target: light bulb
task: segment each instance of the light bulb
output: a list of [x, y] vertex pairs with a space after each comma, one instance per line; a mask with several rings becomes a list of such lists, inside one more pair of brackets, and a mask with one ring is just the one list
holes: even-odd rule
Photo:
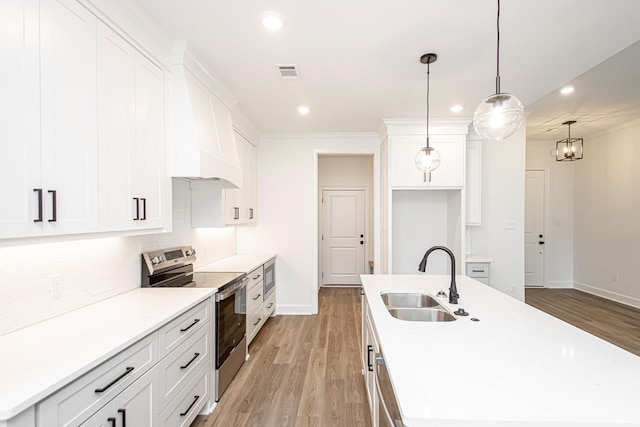
[[565, 146], [563, 150], [564, 153], [568, 153], [569, 150], [568, 147]]
[[571, 148], [571, 150], [574, 154], [576, 151], [576, 147], [572, 145]]
[[473, 122], [476, 133], [485, 139], [498, 141], [506, 138], [512, 135], [522, 124], [524, 117], [524, 109], [522, 103], [514, 95], [503, 93], [498, 93], [488, 97], [479, 104], [474, 113]]
[[490, 121], [490, 125], [492, 129], [499, 129], [503, 127], [504, 127], [506, 120], [501, 106], [495, 106], [491, 114]]
[[439, 167], [441, 160], [439, 152], [431, 147], [424, 147], [416, 154], [415, 159], [415, 163], [417, 168], [421, 171], [425, 173], [430, 173]]

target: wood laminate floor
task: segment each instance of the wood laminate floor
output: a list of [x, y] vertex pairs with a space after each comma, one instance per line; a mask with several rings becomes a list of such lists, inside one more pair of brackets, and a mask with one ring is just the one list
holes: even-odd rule
[[574, 289], [559, 289], [527, 288], [525, 292], [525, 299], [526, 303], [626, 350], [640, 356], [640, 310], [602, 298]]
[[319, 314], [314, 316], [280, 316], [269, 319], [249, 348], [250, 358], [241, 369], [211, 415], [198, 417], [193, 425], [197, 427], [292, 426], [329, 426], [370, 427], [371, 423], [360, 359], [361, 325], [360, 288], [321, 288], [319, 295]]

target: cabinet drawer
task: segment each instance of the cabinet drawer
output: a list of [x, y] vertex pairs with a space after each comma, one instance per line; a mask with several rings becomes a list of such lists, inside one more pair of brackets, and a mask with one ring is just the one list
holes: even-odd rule
[[485, 263], [467, 263], [467, 276], [472, 277], [488, 277], [489, 273], [489, 265]]
[[259, 308], [262, 304], [264, 299], [263, 296], [263, 282], [261, 279], [258, 283], [247, 291], [247, 313], [250, 315], [255, 312], [255, 310]]
[[265, 322], [266, 318], [262, 309], [258, 309], [254, 314], [248, 317], [247, 322], [247, 340], [249, 344], [258, 332], [264, 322]]
[[165, 408], [178, 394], [203, 366], [210, 366], [211, 352], [213, 348], [213, 331], [212, 324], [209, 322], [204, 325], [186, 341], [182, 344], [159, 363], [159, 408]]
[[204, 405], [210, 399], [211, 381], [211, 370], [207, 365], [201, 369], [187, 385], [184, 389], [169, 405], [160, 415], [160, 425], [164, 427], [184, 427], [190, 425]]
[[153, 333], [87, 373], [74, 382], [59, 390], [48, 398], [39, 403], [37, 409], [39, 426], [63, 426], [78, 425], [140, 377], [158, 361], [158, 349], [157, 334]]
[[275, 311], [275, 293], [271, 293], [271, 294], [267, 300], [263, 303], [262, 311], [265, 317], [265, 320], [272, 315]]
[[206, 300], [189, 310], [159, 329], [159, 357], [163, 358], [196, 332], [206, 323], [212, 320], [212, 306], [210, 300]]
[[259, 282], [263, 280], [264, 271], [263, 266], [260, 266], [247, 274], [247, 279], [248, 277], [249, 281], [246, 288], [250, 289]]

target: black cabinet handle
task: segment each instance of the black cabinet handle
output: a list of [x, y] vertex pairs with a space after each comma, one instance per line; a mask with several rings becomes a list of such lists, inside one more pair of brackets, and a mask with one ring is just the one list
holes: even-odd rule
[[195, 353], [193, 358], [185, 365], [181, 366], [180, 369], [185, 369], [193, 362], [199, 357], [200, 353]]
[[42, 222], [43, 218], [43, 195], [42, 190], [43, 189], [39, 188], [37, 189], [33, 189], [34, 192], [38, 193], [38, 216], [34, 221], [35, 223], [40, 222]]
[[197, 324], [197, 323], [201, 320], [196, 318], [192, 324], [191, 324], [185, 328], [180, 329], [180, 332], [185, 332]]
[[253, 299], [254, 301], [258, 300], [261, 296], [261, 294], [256, 295]]
[[472, 269], [472, 272], [478, 273], [482, 273], [485, 271], [483, 270], [476, 270]]
[[140, 200], [142, 201], [143, 209], [142, 209], [143, 211], [141, 220], [146, 220], [146, 198], [141, 198]]
[[239, 208], [237, 207], [232, 208], [234, 209], [234, 218], [232, 219], [236, 220], [239, 219]]
[[111, 423], [112, 427], [116, 427], [116, 418], [112, 417], [110, 417], [106, 420]]
[[372, 345], [368, 345], [367, 348], [367, 359], [368, 371], [373, 372], [373, 367], [371, 361], [371, 354], [373, 350], [373, 349]]
[[200, 396], [199, 395], [195, 395], [197, 396], [194, 396], [194, 399], [190, 406], [189, 406], [185, 412], [181, 413], [180, 412], [180, 416], [184, 416], [188, 414], [191, 409], [195, 404], [198, 400]]
[[118, 409], [117, 412], [121, 414], [122, 422], [122, 427], [126, 427], [126, 410], [124, 409]]
[[254, 219], [254, 210], [253, 208], [249, 208], [249, 219]]
[[256, 280], [260, 278], [261, 276], [262, 275], [258, 275], [254, 277], [253, 276], [252, 280]]
[[48, 190], [48, 191], [52, 196], [52, 218], [47, 221], [49, 222], [56, 222], [57, 220], [57, 191], [55, 190]]
[[258, 325], [260, 323], [261, 319], [262, 318], [258, 318], [258, 320], [252, 325], [254, 326]]
[[101, 393], [109, 389], [110, 388], [119, 381], [129, 374], [134, 370], [134, 367], [127, 367], [125, 372], [105, 386], [101, 388], [95, 389], [95, 393]]
[[136, 209], [136, 214], [135, 218], [132, 219], [136, 220], [140, 220], [139, 209], [139, 198], [135, 197], [132, 199], [135, 201]]
[[267, 307], [268, 309], [272, 307], [273, 305], [273, 303], [270, 303]]

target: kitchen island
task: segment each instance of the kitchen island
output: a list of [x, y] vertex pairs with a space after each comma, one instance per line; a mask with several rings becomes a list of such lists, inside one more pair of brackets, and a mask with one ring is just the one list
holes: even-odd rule
[[[434, 296], [442, 288], [448, 293], [450, 275], [363, 275], [363, 337], [370, 327], [384, 358], [404, 425], [411, 427], [426, 426], [588, 426], [640, 425], [640, 357], [628, 352], [465, 276], [455, 276], [460, 297], [459, 305], [451, 305], [446, 298], [437, 300], [451, 313], [462, 306], [470, 315], [447, 322], [424, 322], [399, 320], [391, 316], [380, 295], [388, 291], [403, 292], [423, 292]], [[367, 355], [363, 354], [364, 369], [367, 373]]]

